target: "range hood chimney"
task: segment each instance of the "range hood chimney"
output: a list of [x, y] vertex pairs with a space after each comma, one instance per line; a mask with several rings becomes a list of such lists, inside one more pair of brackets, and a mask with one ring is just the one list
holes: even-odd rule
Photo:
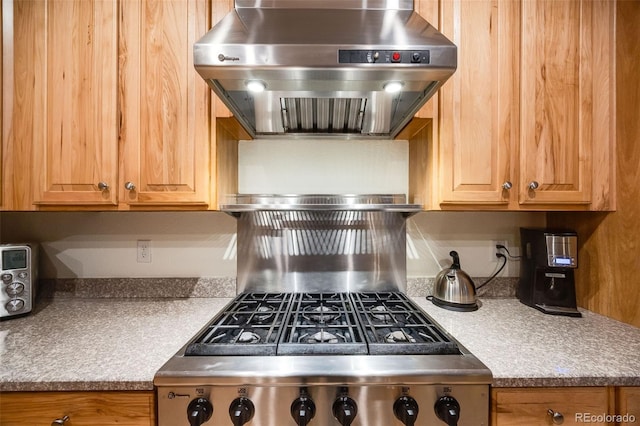
[[252, 137], [284, 136], [295, 137], [323, 136], [381, 138], [394, 138], [420, 108], [455, 71], [457, 64], [457, 47], [413, 10], [413, 0], [236, 0], [234, 10], [227, 15], [194, 45], [194, 64], [197, 71], [231, 111]]

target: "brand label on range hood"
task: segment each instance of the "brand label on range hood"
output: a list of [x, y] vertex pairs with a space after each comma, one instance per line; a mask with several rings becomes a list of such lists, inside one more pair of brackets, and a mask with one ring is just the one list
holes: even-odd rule
[[221, 62], [228, 61], [238, 61], [241, 59], [238, 57], [227, 56], [223, 54], [219, 54], [218, 56], [218, 60]]

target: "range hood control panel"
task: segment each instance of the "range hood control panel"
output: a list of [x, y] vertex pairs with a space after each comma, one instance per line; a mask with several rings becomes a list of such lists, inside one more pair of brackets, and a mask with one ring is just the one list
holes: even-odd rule
[[378, 63], [401, 64], [429, 64], [430, 60], [430, 50], [339, 50], [339, 56], [338, 61], [341, 65], [350, 63], [357, 64]]

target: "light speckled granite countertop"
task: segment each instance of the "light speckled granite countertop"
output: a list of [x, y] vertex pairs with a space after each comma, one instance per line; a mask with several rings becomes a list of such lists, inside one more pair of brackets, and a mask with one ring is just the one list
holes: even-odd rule
[[[151, 390], [154, 373], [220, 309], [231, 299], [225, 298], [195, 298], [173, 299], [60, 298], [42, 301], [31, 316], [0, 322], [0, 391], [71, 390]], [[617, 385], [640, 386], [640, 329], [585, 311], [583, 319], [549, 316], [524, 306], [514, 299], [483, 299], [481, 308], [475, 312], [452, 312], [436, 307], [422, 297], [415, 297], [416, 301], [437, 321], [493, 371], [495, 386], [584, 386]]]
[[640, 329], [582, 309], [583, 318], [548, 315], [524, 305], [516, 299], [482, 299], [480, 309], [474, 312], [455, 312], [442, 309], [422, 298], [413, 298], [417, 303], [454, 337], [489, 367], [494, 377], [493, 386], [508, 387], [533, 386], [640, 386]]
[[78, 298], [61, 298], [40, 301], [35, 312], [28, 316], [4, 321], [0, 325], [0, 391], [89, 390], [151, 390], [153, 377], [156, 371], [211, 318], [232, 299], [224, 298], [144, 299], [134, 298], [121, 299], [113, 298], [92, 299]]

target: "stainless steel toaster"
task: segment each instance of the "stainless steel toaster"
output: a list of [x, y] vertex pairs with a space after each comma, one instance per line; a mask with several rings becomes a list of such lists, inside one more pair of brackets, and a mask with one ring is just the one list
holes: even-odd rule
[[0, 319], [12, 318], [30, 313], [34, 307], [38, 277], [38, 246], [34, 244], [0, 244]]

